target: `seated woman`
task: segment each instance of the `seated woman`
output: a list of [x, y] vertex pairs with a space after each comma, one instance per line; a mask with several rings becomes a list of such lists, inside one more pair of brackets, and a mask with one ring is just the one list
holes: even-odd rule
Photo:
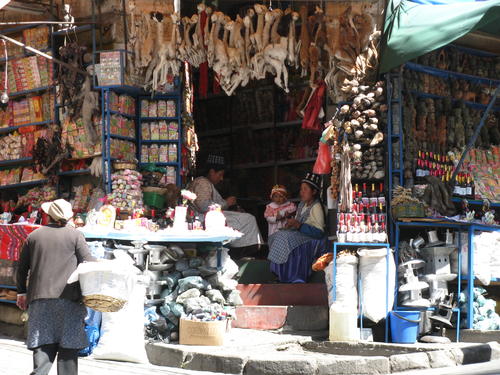
[[242, 237], [229, 243], [229, 247], [234, 248], [242, 248], [262, 244], [262, 239], [255, 217], [251, 214], [239, 212], [227, 211], [229, 207], [236, 205], [236, 197], [229, 197], [224, 200], [214, 186], [223, 181], [225, 169], [224, 162], [224, 158], [220, 156], [209, 155], [206, 167], [206, 175], [197, 178], [189, 184], [188, 189], [196, 194], [198, 198], [194, 201], [194, 205], [199, 214], [205, 214], [208, 210], [210, 205], [215, 204], [220, 205], [226, 218], [226, 222], [228, 226], [243, 233]]
[[306, 283], [311, 273], [312, 262], [326, 251], [325, 220], [325, 211], [319, 197], [321, 182], [319, 175], [308, 173], [301, 183], [300, 194], [301, 201], [297, 209], [296, 218], [288, 220], [285, 229], [279, 231], [269, 237], [269, 253], [268, 258], [271, 262], [271, 269], [278, 277], [280, 282], [297, 283]]

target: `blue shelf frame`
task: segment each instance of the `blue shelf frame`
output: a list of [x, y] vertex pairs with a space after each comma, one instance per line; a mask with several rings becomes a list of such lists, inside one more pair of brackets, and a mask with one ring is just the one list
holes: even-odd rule
[[163, 144], [178, 143], [178, 140], [141, 140], [142, 144]]
[[[485, 201], [481, 200], [474, 200], [466, 199], [469, 204], [474, 205], [483, 205]], [[452, 200], [455, 203], [460, 203], [464, 200], [463, 199], [455, 197], [453, 197]], [[490, 203], [490, 206], [496, 208], [500, 207], [500, 203], [492, 203], [494, 202]]]
[[30, 123], [16, 126], [0, 128], [0, 134], [8, 133], [14, 131], [18, 130], [20, 128], [31, 126], [37, 126], [46, 125], [51, 123], [55, 121], [53, 120], [44, 120], [46, 121], [36, 122]]
[[0, 167], [9, 166], [23, 165], [33, 161], [33, 158], [31, 157], [27, 157], [25, 158], [16, 159], [6, 160], [1, 160], [0, 163]]
[[117, 115], [134, 120], [135, 120], [137, 116], [135, 115], [126, 114], [118, 111], [113, 110], [109, 110], [110, 114]]
[[0, 186], [0, 190], [4, 190], [9, 189], [26, 187], [30, 186], [34, 186], [44, 184], [48, 182], [48, 179], [40, 179], [42, 180], [38, 180], [23, 182], [15, 184], [5, 185]]
[[141, 117], [140, 120], [142, 122], [150, 122], [167, 121], [176, 121], [178, 120], [178, 116], [174, 117]]
[[53, 85], [42, 86], [40, 87], [27, 90], [14, 92], [9, 92], [9, 97], [12, 98], [23, 96], [33, 93], [45, 91], [55, 88], [56, 87], [52, 84]]
[[[418, 97], [426, 98], [441, 99], [447, 98], [447, 97], [439, 95], [427, 93], [419, 91], [413, 90], [409, 90], [411, 91], [404, 91]], [[452, 99], [452, 102], [455, 103], [463, 102], [466, 106], [480, 110], [484, 110], [488, 107], [487, 106], [482, 104], [468, 101], [464, 101], [456, 99]], [[493, 106], [492, 111], [499, 112], [500, 108], [498, 107], [494, 107]]]
[[134, 137], [124, 136], [116, 134], [109, 134], [109, 136], [110, 138], [122, 140], [132, 142], [136, 142], [136, 138]]
[[[458, 231], [458, 273], [457, 278], [459, 278], [462, 273], [461, 237], [461, 233], [466, 231], [466, 223], [452, 222], [425, 222], [421, 221], [411, 222], [405, 222], [395, 221], [395, 251], [396, 273], [396, 285], [398, 285], [399, 248], [401, 228], [409, 228], [407, 227], [420, 228], [424, 227], [454, 229], [454, 230]], [[460, 342], [460, 332], [461, 312], [459, 308], [452, 310], [457, 313], [456, 341]], [[408, 307], [398, 306], [398, 294], [399, 288], [396, 286], [395, 297], [395, 308], [403, 310], [408, 310]], [[456, 297], [457, 303], [462, 291], [462, 287], [460, 281], [457, 284], [457, 293]], [[419, 309], [412, 306], [411, 310], [427, 311], [430, 309]]]
[[86, 175], [90, 174], [90, 169], [83, 169], [81, 170], [62, 171], [60, 171], [56, 174], [59, 176], [75, 176]]
[[[351, 243], [347, 242], [343, 243], [333, 242], [333, 274], [332, 285], [333, 283], [332, 292], [332, 301], [336, 301], [336, 285], [337, 263], [337, 249], [340, 247], [355, 247], [359, 248], [366, 247], [371, 247], [386, 248], [387, 252], [386, 257], [386, 291], [385, 302], [386, 306], [385, 325], [385, 342], [388, 342], [389, 324], [388, 314], [389, 314], [389, 268], [389, 258], [391, 254], [390, 243]], [[363, 306], [362, 283], [360, 278], [358, 276], [358, 298], [359, 302], [358, 306], [360, 325], [360, 335], [363, 328]]]

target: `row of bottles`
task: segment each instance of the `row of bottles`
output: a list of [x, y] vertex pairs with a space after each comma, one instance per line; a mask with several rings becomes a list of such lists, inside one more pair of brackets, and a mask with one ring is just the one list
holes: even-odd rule
[[474, 181], [472, 175], [468, 173], [459, 173], [456, 177], [456, 182], [453, 191], [453, 195], [460, 198], [467, 199], [475, 199], [475, 190]]
[[423, 183], [426, 176], [434, 176], [440, 178], [444, 182], [451, 177], [451, 173], [452, 173], [454, 169], [454, 165], [452, 161], [449, 156], [431, 152], [427, 152], [419, 151], [418, 154], [415, 165], [416, 170], [415, 171], [416, 183]]
[[350, 212], [342, 212], [338, 214], [337, 235], [339, 242], [356, 242], [358, 243], [387, 242], [386, 199], [383, 183], [364, 183], [353, 185], [353, 203]]

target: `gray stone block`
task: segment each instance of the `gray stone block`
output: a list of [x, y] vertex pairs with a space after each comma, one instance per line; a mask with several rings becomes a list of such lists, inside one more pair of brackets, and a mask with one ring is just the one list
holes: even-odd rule
[[242, 374], [247, 358], [244, 357], [226, 354], [217, 355], [206, 353], [189, 353], [186, 357], [182, 367], [188, 370], [212, 372], [230, 374]]
[[434, 368], [453, 367], [457, 365], [456, 358], [451, 350], [438, 350], [432, 351], [427, 353], [429, 358], [430, 368]]
[[160, 366], [174, 367], [179, 368], [183, 365], [185, 358], [186, 354], [183, 350], [175, 348], [162, 344], [146, 344], [146, 350], [150, 363]]
[[292, 306], [288, 308], [287, 315], [286, 326], [287, 326], [296, 331], [314, 331], [327, 330], [329, 326], [329, 313], [328, 306]]
[[310, 375], [316, 373], [317, 365], [315, 358], [308, 358], [304, 357], [302, 358], [295, 356], [280, 356], [279, 358], [266, 356], [261, 358], [253, 358], [247, 361], [243, 374], [247, 375]]
[[390, 364], [391, 368], [391, 372], [401, 372], [411, 370], [422, 369], [426, 369], [430, 368], [429, 358], [427, 353], [415, 353], [411, 354], [407, 354], [395, 355], [389, 357]]
[[390, 368], [389, 359], [382, 357], [370, 357], [370, 358], [354, 357], [350, 358], [346, 357], [324, 356], [317, 359], [317, 364], [318, 370], [317, 375], [349, 375], [353, 374], [362, 375], [367, 375], [390, 374]]

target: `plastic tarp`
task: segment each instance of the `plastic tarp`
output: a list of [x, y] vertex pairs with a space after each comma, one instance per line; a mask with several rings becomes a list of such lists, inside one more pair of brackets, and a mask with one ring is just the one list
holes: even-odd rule
[[471, 0], [389, 0], [386, 12], [380, 68], [380, 72], [384, 73], [406, 62], [450, 43], [470, 32], [480, 31], [495, 35], [500, 35], [500, 0], [475, 1]]

